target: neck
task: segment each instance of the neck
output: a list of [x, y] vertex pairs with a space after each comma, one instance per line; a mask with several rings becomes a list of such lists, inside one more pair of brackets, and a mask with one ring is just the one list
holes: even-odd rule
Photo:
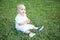
[[21, 15], [21, 16], [25, 16], [25, 12], [24, 14], [20, 13], [17, 13]]

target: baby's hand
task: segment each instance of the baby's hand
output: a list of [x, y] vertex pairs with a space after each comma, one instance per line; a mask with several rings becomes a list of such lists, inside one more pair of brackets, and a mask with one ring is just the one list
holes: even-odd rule
[[30, 23], [30, 19], [27, 19], [26, 22], [29, 23]]

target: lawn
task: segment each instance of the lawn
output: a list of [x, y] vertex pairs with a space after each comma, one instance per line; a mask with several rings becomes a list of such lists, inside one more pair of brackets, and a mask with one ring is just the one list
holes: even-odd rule
[[[60, 0], [0, 0], [0, 40], [60, 40]], [[35, 26], [39, 26], [43, 25], [44, 27], [44, 29], [43, 30], [39, 32], [35, 30], [31, 30], [37, 34], [32, 38], [31, 38], [27, 35], [21, 32], [16, 30], [15, 27], [15, 16], [17, 15], [16, 8], [18, 4], [22, 4], [21, 3], [25, 5], [26, 7], [27, 13], [26, 13], [29, 18], [31, 19], [31, 23], [35, 25]]]

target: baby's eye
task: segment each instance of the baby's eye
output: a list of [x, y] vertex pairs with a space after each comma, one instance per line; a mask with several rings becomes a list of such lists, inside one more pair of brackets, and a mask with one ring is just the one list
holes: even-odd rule
[[19, 7], [18, 9], [20, 9]]
[[26, 10], [25, 8], [24, 10]]
[[25, 9], [20, 9], [23, 10]]
[[20, 9], [23, 10], [27, 10], [25, 9]]

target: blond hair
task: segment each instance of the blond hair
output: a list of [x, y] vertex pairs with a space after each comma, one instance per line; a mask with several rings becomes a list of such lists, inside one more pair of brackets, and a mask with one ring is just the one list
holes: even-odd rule
[[17, 7], [17, 9], [24, 7], [26, 6], [23, 4], [19, 4]]

